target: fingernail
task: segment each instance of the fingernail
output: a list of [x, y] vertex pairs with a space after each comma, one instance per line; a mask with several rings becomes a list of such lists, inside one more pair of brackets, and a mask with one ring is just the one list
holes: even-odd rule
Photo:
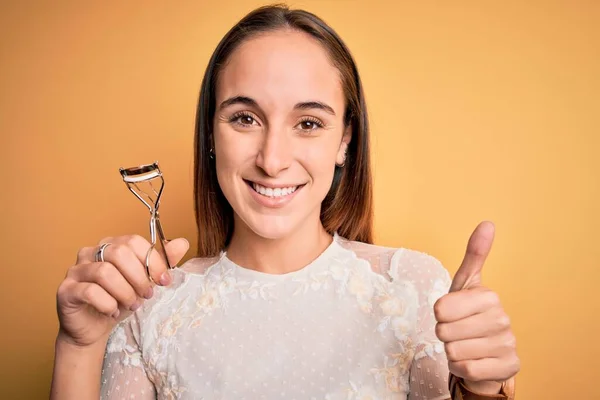
[[150, 299], [153, 295], [153, 288], [151, 287], [149, 287], [145, 293], [144, 296], [146, 299]]
[[117, 319], [120, 314], [120, 310], [118, 309], [111, 315], [113, 317], [111, 318]]
[[137, 300], [130, 308], [131, 311], [137, 311], [135, 310], [139, 309], [142, 304], [140, 300]]
[[170, 271], [165, 271], [160, 278], [160, 282], [162, 286], [168, 286], [171, 282], [171, 276], [169, 272]]

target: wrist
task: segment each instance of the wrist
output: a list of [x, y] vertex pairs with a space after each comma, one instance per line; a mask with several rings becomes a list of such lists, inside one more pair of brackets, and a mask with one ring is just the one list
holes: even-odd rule
[[80, 356], [88, 355], [93, 356], [104, 353], [105, 347], [98, 344], [84, 346], [77, 344], [68, 338], [56, 338], [55, 345], [55, 352], [63, 354], [72, 354]]
[[55, 341], [55, 351], [63, 351], [71, 353], [85, 354], [87, 353], [91, 354], [104, 353], [108, 340], [108, 336], [96, 342], [88, 344], [82, 344], [78, 343], [75, 339], [60, 329]]
[[495, 381], [481, 381], [477, 382], [473, 381], [463, 380], [463, 384], [470, 390], [479, 394], [486, 395], [493, 395], [501, 393], [502, 383]]
[[[515, 400], [515, 377], [512, 377], [501, 383], [496, 383], [496, 385], [487, 386], [488, 392], [480, 392], [471, 386], [467, 386], [465, 380], [450, 373], [449, 380], [449, 387], [451, 398], [454, 400]], [[493, 391], [499, 384], [499, 391], [491, 392]], [[482, 385], [476, 389], [479, 389], [484, 386]]]

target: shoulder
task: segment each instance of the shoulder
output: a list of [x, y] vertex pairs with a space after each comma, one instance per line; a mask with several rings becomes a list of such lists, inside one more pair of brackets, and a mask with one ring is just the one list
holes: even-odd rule
[[411, 282], [420, 293], [440, 293], [448, 290], [451, 281], [449, 272], [437, 258], [422, 251], [401, 247], [397, 248], [383, 246], [348, 240], [340, 237], [338, 241], [342, 247], [351, 252], [359, 259], [366, 260], [370, 265], [373, 272], [380, 274], [390, 281], [405, 282]]
[[448, 271], [438, 259], [431, 255], [422, 251], [401, 247], [393, 247], [383, 246], [356, 241], [352, 241], [339, 236], [338, 241], [340, 246], [355, 254], [357, 258], [363, 259], [369, 262], [374, 271], [384, 274], [392, 273], [391, 268], [397, 269], [404, 274], [414, 275], [415, 274], [426, 276], [438, 276], [442, 277], [448, 275]]
[[141, 342], [141, 332], [147, 329], [152, 329], [162, 322], [166, 320], [171, 316], [176, 315], [184, 305], [191, 293], [200, 293], [204, 284], [207, 275], [212, 267], [219, 262], [220, 256], [210, 258], [192, 258], [186, 261], [179, 266], [171, 270], [172, 282], [169, 286], [154, 285], [154, 293], [151, 299], [145, 300], [140, 308], [129, 315], [118, 324], [113, 332], [115, 334], [119, 332], [119, 328], [129, 330], [136, 341]]
[[206, 273], [209, 268], [219, 262], [221, 255], [213, 257], [195, 257], [188, 260], [181, 265], [177, 270], [182, 272], [191, 274], [202, 275]]
[[370, 265], [372, 270], [377, 273], [384, 275], [388, 271], [392, 259], [395, 253], [398, 249], [356, 241], [352, 241], [341, 237], [337, 237], [337, 240], [340, 246], [352, 254], [359, 259], [366, 260]]
[[168, 286], [155, 285], [153, 298], [145, 301], [142, 307], [135, 313], [139, 320], [146, 320], [153, 314], [165, 306], [170, 307], [179, 299], [183, 299], [191, 292], [195, 292], [197, 288], [202, 286], [205, 277], [212, 267], [219, 262], [220, 257], [204, 258], [195, 257], [188, 260], [170, 271], [172, 278], [172, 283]]

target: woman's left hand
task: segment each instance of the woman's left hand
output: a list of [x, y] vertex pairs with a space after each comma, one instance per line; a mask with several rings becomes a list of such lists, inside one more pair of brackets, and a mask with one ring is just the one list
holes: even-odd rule
[[502, 382], [514, 376], [520, 370], [520, 362], [516, 352], [516, 339], [511, 329], [509, 317], [503, 309], [498, 294], [482, 285], [481, 272], [486, 258], [490, 251], [494, 237], [495, 226], [490, 222], [481, 222], [470, 237], [464, 259], [453, 280], [449, 293], [440, 298], [434, 305], [434, 311], [437, 322], [435, 335], [444, 343], [450, 372], [458, 377], [462, 378], [469, 389], [482, 394], [499, 394]]

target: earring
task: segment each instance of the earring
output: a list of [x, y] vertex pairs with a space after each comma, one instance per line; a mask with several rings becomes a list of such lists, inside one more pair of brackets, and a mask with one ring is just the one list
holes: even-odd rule
[[214, 149], [211, 147], [209, 151], [209, 157], [210, 159], [214, 159], [215, 158], [214, 153]]
[[347, 147], [344, 151], [343, 162], [340, 164], [338, 164], [336, 163], [337, 166], [341, 168], [345, 166], [347, 155]]

